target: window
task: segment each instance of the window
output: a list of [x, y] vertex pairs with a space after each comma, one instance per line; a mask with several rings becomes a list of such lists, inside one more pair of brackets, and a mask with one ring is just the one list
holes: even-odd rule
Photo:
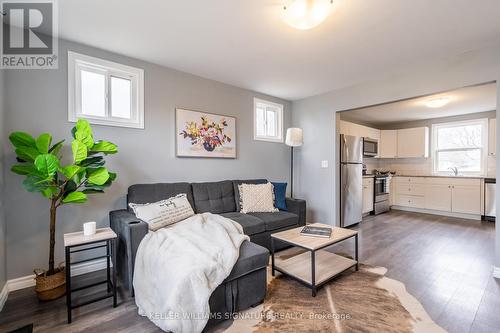
[[259, 140], [275, 142], [283, 142], [283, 105], [254, 98], [254, 139]]
[[485, 169], [488, 144], [488, 119], [486, 119], [440, 124], [434, 124], [432, 128], [433, 146], [433, 166], [435, 174], [449, 174], [453, 168], [457, 168], [459, 174], [472, 174], [481, 175], [485, 174]]
[[68, 56], [68, 91], [69, 109], [68, 120], [74, 122], [81, 118], [87, 119], [90, 123], [104, 125], [140, 128], [144, 128], [144, 71], [140, 69], [76, 53], [69, 51]]

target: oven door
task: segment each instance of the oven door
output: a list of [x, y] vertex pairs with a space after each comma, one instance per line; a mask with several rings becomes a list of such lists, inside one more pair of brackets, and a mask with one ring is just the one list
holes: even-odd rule
[[388, 182], [387, 177], [382, 177], [378, 178], [375, 178], [375, 186], [374, 184], [375, 190], [375, 197], [380, 196], [388, 196], [389, 192], [388, 186]]
[[368, 138], [364, 138], [363, 141], [363, 155], [367, 157], [374, 157], [378, 155], [378, 141], [373, 139]]

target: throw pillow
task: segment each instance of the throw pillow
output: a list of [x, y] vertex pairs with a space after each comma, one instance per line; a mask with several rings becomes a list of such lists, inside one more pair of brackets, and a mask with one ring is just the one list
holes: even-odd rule
[[276, 212], [279, 210], [274, 207], [274, 199], [273, 186], [270, 182], [265, 184], [242, 184], [238, 186], [240, 195], [240, 213], [263, 212]]
[[275, 199], [274, 206], [280, 210], [284, 211], [288, 211], [286, 204], [286, 193], [287, 183], [282, 183], [272, 182], [272, 184], [274, 188], [274, 193]]
[[178, 194], [180, 195], [153, 203], [141, 204], [129, 203], [129, 205], [135, 213], [136, 217], [142, 220], [148, 224], [149, 230], [155, 231], [161, 228], [181, 221], [191, 216], [195, 215], [193, 210], [187, 198], [187, 194]]
[[249, 180], [233, 180], [234, 190], [235, 199], [236, 205], [236, 210], [238, 213], [241, 209], [240, 204], [240, 199], [239, 188], [238, 186], [242, 184], [264, 184], [268, 183], [268, 180], [264, 179], [251, 179]]

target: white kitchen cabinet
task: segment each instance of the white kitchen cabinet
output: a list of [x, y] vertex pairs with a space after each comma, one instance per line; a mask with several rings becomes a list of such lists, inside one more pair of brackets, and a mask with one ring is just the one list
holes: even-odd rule
[[379, 158], [396, 158], [397, 156], [398, 141], [397, 130], [383, 130], [380, 132], [379, 153]]
[[363, 194], [362, 213], [364, 214], [373, 211], [374, 201], [374, 178], [363, 178], [363, 187], [362, 196]]
[[425, 191], [424, 178], [420, 177], [395, 177], [394, 179], [395, 187], [395, 205], [406, 207], [419, 208], [425, 208]]
[[389, 203], [390, 206], [392, 206], [396, 204], [396, 195], [395, 190], [396, 186], [395, 179], [393, 178], [391, 178], [389, 186], [390, 186]]
[[378, 140], [380, 140], [380, 130], [373, 128], [353, 123], [346, 121], [340, 120], [340, 134], [362, 137], [366, 137]]
[[476, 185], [452, 185], [452, 202], [451, 206], [452, 208], [452, 212], [459, 213], [480, 215], [481, 211], [480, 184]]
[[481, 216], [481, 180], [476, 178], [432, 177], [394, 177], [395, 189], [394, 205], [410, 208], [418, 208], [451, 213], [456, 213]]
[[426, 185], [425, 202], [425, 208], [428, 209], [449, 212], [451, 212], [452, 206], [452, 189], [450, 184], [440, 184], [430, 183]]
[[415, 208], [425, 208], [425, 201], [424, 197], [406, 195], [402, 195], [398, 194], [396, 197], [396, 205], [404, 207]]
[[403, 129], [397, 130], [397, 158], [425, 158], [429, 157], [429, 127], [421, 127], [415, 128]]
[[489, 147], [488, 152], [490, 156], [496, 156], [496, 119], [490, 119], [489, 122]]

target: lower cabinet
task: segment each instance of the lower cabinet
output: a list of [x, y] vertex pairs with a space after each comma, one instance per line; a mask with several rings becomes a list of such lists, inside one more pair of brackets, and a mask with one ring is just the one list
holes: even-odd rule
[[473, 214], [481, 214], [480, 184], [476, 186], [472, 185], [452, 185], [452, 212], [458, 213]]
[[362, 194], [363, 194], [362, 212], [363, 214], [370, 213], [374, 208], [374, 179], [372, 178], [363, 178], [363, 190]]
[[437, 210], [442, 211], [451, 212], [452, 206], [452, 202], [451, 185], [445, 184], [426, 184], [425, 205], [426, 209]]
[[401, 195], [397, 195], [396, 198], [396, 205], [400, 206], [416, 208], [425, 208], [425, 202], [424, 197], [419, 196]]
[[477, 215], [481, 215], [481, 183], [480, 179], [462, 179], [443, 177], [422, 177], [419, 179], [416, 177], [395, 177], [396, 187], [394, 204], [398, 206], [465, 214]]

